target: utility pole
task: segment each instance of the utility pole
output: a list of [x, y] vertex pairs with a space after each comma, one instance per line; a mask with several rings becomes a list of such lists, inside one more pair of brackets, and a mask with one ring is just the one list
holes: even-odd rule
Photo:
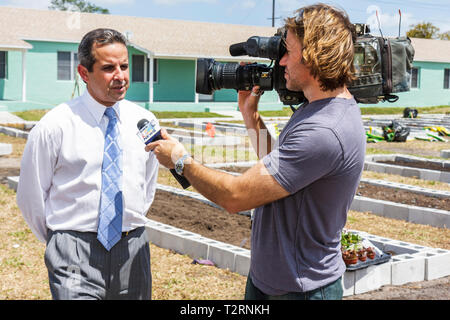
[[272, 27], [274, 27], [275, 21], [275, 0], [273, 0], [272, 3]]

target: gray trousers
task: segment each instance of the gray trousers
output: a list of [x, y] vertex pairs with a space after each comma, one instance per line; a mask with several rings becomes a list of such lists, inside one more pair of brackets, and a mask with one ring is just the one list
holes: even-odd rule
[[149, 242], [144, 226], [132, 231], [124, 237], [108, 252], [97, 239], [97, 234], [92, 232], [60, 231], [49, 231], [46, 250], [44, 258], [48, 271], [50, 289], [53, 299], [58, 300], [88, 299], [105, 300], [131, 299], [136, 300], [151, 300], [151, 275]]

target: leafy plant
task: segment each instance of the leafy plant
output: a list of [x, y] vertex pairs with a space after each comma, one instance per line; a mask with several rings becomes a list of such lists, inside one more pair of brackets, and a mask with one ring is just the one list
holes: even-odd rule
[[355, 233], [351, 233], [349, 232], [343, 231], [341, 235], [341, 247], [342, 247], [344, 251], [351, 250], [351, 251], [358, 250], [362, 249], [362, 237]]

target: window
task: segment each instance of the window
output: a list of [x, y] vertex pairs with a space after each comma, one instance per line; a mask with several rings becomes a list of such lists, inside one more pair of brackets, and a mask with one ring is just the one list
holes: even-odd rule
[[[148, 82], [149, 80], [150, 68], [150, 59], [146, 58], [144, 55], [132, 55], [132, 81], [135, 82]], [[156, 82], [157, 80], [157, 60], [153, 59], [154, 64], [153, 65], [153, 81]]]
[[76, 52], [57, 52], [57, 80], [74, 80], [77, 72], [78, 61], [78, 57]]
[[144, 82], [145, 78], [145, 56], [143, 55], [133, 55], [132, 58], [132, 81], [135, 82]]
[[6, 79], [7, 63], [6, 58], [7, 60], [7, 52], [5, 51], [0, 51], [0, 79]]
[[444, 69], [444, 89], [449, 89], [449, 83], [450, 69]]
[[411, 78], [411, 88], [418, 88], [419, 86], [419, 69], [413, 67], [411, 71], [412, 71]]

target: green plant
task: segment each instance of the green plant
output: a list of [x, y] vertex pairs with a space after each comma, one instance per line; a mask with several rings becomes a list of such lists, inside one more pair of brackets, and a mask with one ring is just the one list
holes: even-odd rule
[[362, 237], [355, 233], [354, 233], [343, 231], [341, 235], [341, 246], [344, 251], [350, 250], [351, 251], [356, 251], [362, 249]]

